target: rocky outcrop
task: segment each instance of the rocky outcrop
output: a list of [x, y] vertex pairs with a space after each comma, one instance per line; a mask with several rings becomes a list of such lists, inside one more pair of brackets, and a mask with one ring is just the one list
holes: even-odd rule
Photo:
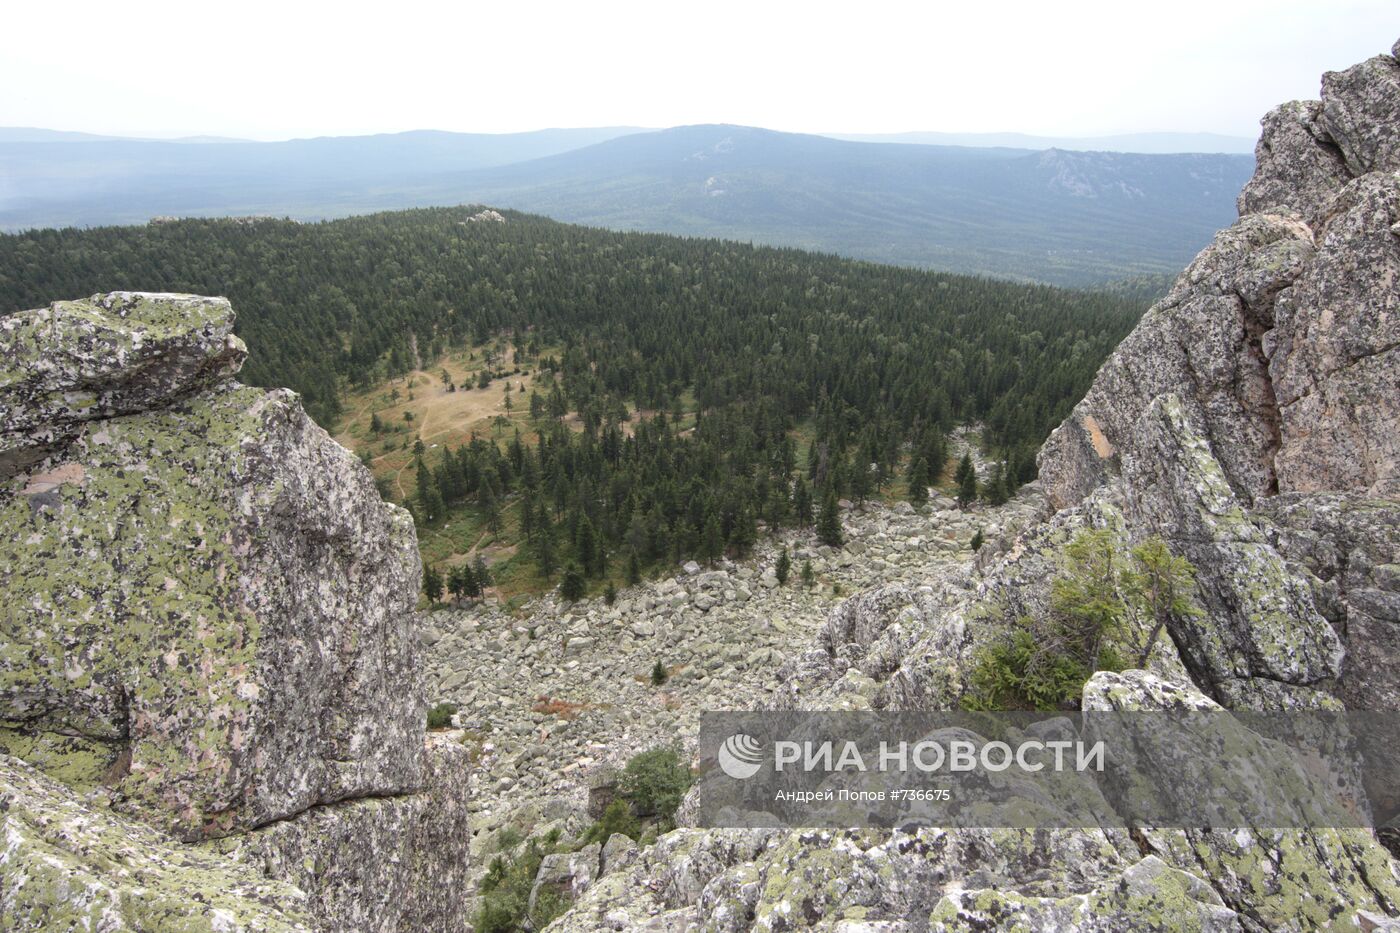
[[[1302, 567], [1279, 547], [1300, 547], [1300, 536], [1273, 527], [1277, 494], [1341, 495], [1382, 504], [1400, 497], [1400, 205], [1400, 60], [1379, 56], [1324, 78], [1321, 102], [1287, 104], [1264, 118], [1256, 174], [1240, 197], [1241, 220], [1217, 236], [1104, 365], [1087, 396], [1045, 444], [1040, 457], [1042, 482], [1053, 505], [1068, 508], [1104, 484], [1123, 488], [1129, 524], [1164, 537], [1197, 565], [1207, 621], [1179, 621], [1173, 635], [1194, 675], [1217, 699], [1245, 704], [1315, 702], [1314, 687], [1361, 701], [1394, 703], [1400, 679], [1377, 654], [1396, 642], [1391, 629], [1363, 607], [1376, 601], [1366, 594], [1352, 611], [1347, 590], [1315, 584], [1342, 574], [1327, 542], [1308, 542]], [[1306, 513], [1306, 499], [1292, 498], [1291, 519]], [[1356, 665], [1344, 664], [1342, 648], [1354, 654]]]
[[5, 349], [5, 362], [0, 374], [0, 479], [7, 478], [50, 446], [70, 437], [79, 423], [160, 407], [181, 396], [215, 384], [235, 374], [246, 356], [246, 347], [232, 332], [233, 316], [227, 300], [190, 296], [119, 292], [76, 301], [55, 302], [50, 308], [0, 318], [0, 343]]
[[[412, 522], [407, 513], [380, 500], [368, 471], [310, 420], [292, 392], [246, 388], [231, 380], [244, 355], [226, 300], [119, 292], [0, 319], [0, 357], [19, 364], [0, 379], [0, 439], [10, 471], [0, 482], [0, 684], [0, 746], [64, 782], [189, 843], [257, 831], [264, 865], [314, 863], [294, 878], [333, 878], [352, 864], [372, 875], [378, 886], [337, 888], [330, 897], [313, 898], [312, 910], [336, 928], [395, 929], [410, 916], [412, 876], [455, 864], [465, 848], [433, 825], [466, 817], [460, 799], [431, 800], [435, 771], [423, 742], [424, 701], [417, 681], [415, 607], [420, 569]], [[360, 859], [351, 840], [375, 835], [379, 861]], [[436, 850], [401, 848], [435, 832], [445, 844]], [[373, 911], [355, 899], [398, 894]]]
[[1045, 445], [1040, 458], [1042, 479], [1053, 506], [1065, 508], [1116, 474], [1133, 426], [1154, 398], [1166, 391], [1177, 392], [1211, 445], [1232, 487], [1249, 500], [1278, 491], [1358, 490], [1387, 496], [1400, 490], [1394, 471], [1397, 406], [1397, 274], [1400, 177], [1400, 63], [1392, 56], [1380, 56], [1324, 78], [1321, 102], [1288, 103], [1264, 118], [1255, 175], [1240, 197], [1241, 219], [1196, 258], [1164, 300], [1155, 306], [1099, 372], [1091, 391]]
[[138, 821], [89, 804], [67, 787], [12, 757], [0, 755], [0, 812], [3, 816], [4, 843], [0, 850], [0, 924], [7, 930], [65, 931], [100, 930], [116, 933], [162, 930], [310, 933], [306, 894], [282, 881], [265, 877], [256, 868], [233, 864], [172, 840]]
[[1159, 395], [1139, 421], [1123, 461], [1128, 511], [1141, 526], [1161, 535], [1197, 568], [1198, 592], [1205, 610], [1201, 615], [1174, 620], [1173, 637], [1195, 680], [1217, 695], [1268, 690], [1271, 696], [1290, 693], [1298, 703], [1312, 705], [1306, 687], [1329, 685], [1340, 674], [1343, 652], [1338, 636], [1316, 609], [1311, 588], [1290, 570], [1225, 481], [1224, 468], [1211, 454], [1211, 445], [1192, 428], [1189, 413], [1176, 394]]
[[469, 901], [465, 894], [473, 865], [467, 854], [469, 779], [472, 769], [469, 751], [458, 741], [445, 736], [429, 736], [426, 751], [426, 770], [421, 791], [409, 794], [348, 800], [314, 808], [295, 818], [210, 843], [207, 847], [294, 885], [308, 896], [307, 911], [317, 929], [383, 933], [461, 930]]
[[[950, 930], [1056, 929], [1071, 931], [1172, 930], [1346, 929], [1387, 922], [1400, 908], [1400, 879], [1388, 856], [1367, 830], [1310, 832], [1234, 827], [1228, 830], [1094, 829], [991, 830], [920, 828], [895, 831], [677, 830], [642, 852], [634, 863], [593, 883], [570, 912], [549, 928], [556, 931], [709, 929], [738, 931], [807, 929]], [[1143, 671], [1096, 675], [1084, 689], [1085, 710], [1221, 709], [1200, 691]]]

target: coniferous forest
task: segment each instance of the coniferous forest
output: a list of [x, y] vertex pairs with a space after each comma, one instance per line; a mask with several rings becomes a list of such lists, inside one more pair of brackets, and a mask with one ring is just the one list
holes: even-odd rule
[[[314, 224], [277, 220], [188, 220], [137, 227], [45, 230], [0, 237], [0, 314], [37, 306], [55, 297], [130, 289], [226, 295], [252, 353], [241, 377], [250, 384], [294, 387], [318, 422], [333, 428], [348, 394], [403, 375], [453, 350], [505, 342], [515, 363], [548, 380], [531, 396], [529, 430], [430, 451], [417, 443], [410, 506], [426, 528], [465, 508], [488, 528], [509, 527], [538, 577], [577, 592], [589, 578], [638, 574], [659, 561], [745, 552], [764, 525], [808, 524], [835, 541], [841, 532], [825, 516], [837, 497], [869, 498], [899, 476], [916, 500], [944, 469], [947, 431], [962, 423], [981, 422], [983, 446], [1001, 467], [970, 493], [1001, 499], [1034, 475], [1033, 451], [1085, 390], [1100, 363], [1136, 321], [1142, 302], [1118, 296], [941, 274], [732, 242], [603, 231], [506, 211], [506, 222], [469, 222], [477, 207], [389, 212]], [[430, 572], [428, 584], [469, 594], [481, 581], [459, 567], [455, 579]]]

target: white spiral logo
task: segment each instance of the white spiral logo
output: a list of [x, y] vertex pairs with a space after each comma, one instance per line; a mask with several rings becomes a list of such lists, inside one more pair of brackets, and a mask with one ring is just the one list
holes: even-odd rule
[[729, 777], [741, 780], [751, 778], [760, 770], [763, 760], [762, 750], [759, 742], [751, 736], [743, 733], [736, 733], [724, 741], [719, 749], [717, 757], [720, 768]]

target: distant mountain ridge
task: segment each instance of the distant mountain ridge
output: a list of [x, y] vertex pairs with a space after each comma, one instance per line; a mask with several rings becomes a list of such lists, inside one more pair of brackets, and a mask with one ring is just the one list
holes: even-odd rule
[[1172, 272], [1190, 259], [1234, 212], [1236, 195], [1254, 167], [1250, 156], [1223, 154], [1162, 155], [860, 142], [715, 123], [646, 132], [623, 127], [492, 136], [422, 131], [381, 136], [320, 138], [273, 143], [190, 143], [112, 140], [0, 142], [0, 229], [144, 222], [155, 216], [279, 215], [306, 220], [409, 207], [486, 203], [604, 227], [739, 239], [950, 271], [1077, 285]]
[[1252, 158], [1238, 155], [1150, 155], [861, 143], [731, 125], [700, 125], [621, 137], [578, 151], [432, 181], [431, 187], [415, 193], [424, 200], [460, 191], [461, 198], [514, 207], [573, 222], [617, 228], [721, 237], [825, 251], [859, 258], [971, 273], [1079, 285], [1173, 270], [1187, 262], [1234, 212], [1236, 195], [1254, 167]]
[[1154, 132], [1086, 137], [1039, 136], [1012, 132], [986, 133], [906, 132], [887, 134], [855, 134], [833, 133], [823, 134], [836, 139], [865, 142], [1030, 149], [1059, 149], [1150, 154], [1178, 154], [1205, 153], [1252, 155], [1255, 143], [1253, 138], [1211, 133]]

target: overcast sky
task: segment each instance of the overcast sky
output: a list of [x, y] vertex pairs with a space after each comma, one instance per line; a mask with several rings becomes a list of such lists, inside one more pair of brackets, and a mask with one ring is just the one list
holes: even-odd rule
[[1393, 0], [1175, 0], [1171, 2], [942, 2], [715, 0], [700, 3], [618, 0], [451, 2], [237, 2], [16, 2], [6, 4], [0, 48], [0, 125], [153, 136], [222, 135], [266, 139], [419, 129], [503, 132], [558, 126], [650, 125], [727, 122], [806, 132], [1015, 131], [1046, 135], [1092, 135], [1147, 131], [1206, 131], [1254, 137], [1259, 115], [1280, 101], [1317, 95], [1319, 74], [1388, 50], [1400, 33], [1400, 4]]

